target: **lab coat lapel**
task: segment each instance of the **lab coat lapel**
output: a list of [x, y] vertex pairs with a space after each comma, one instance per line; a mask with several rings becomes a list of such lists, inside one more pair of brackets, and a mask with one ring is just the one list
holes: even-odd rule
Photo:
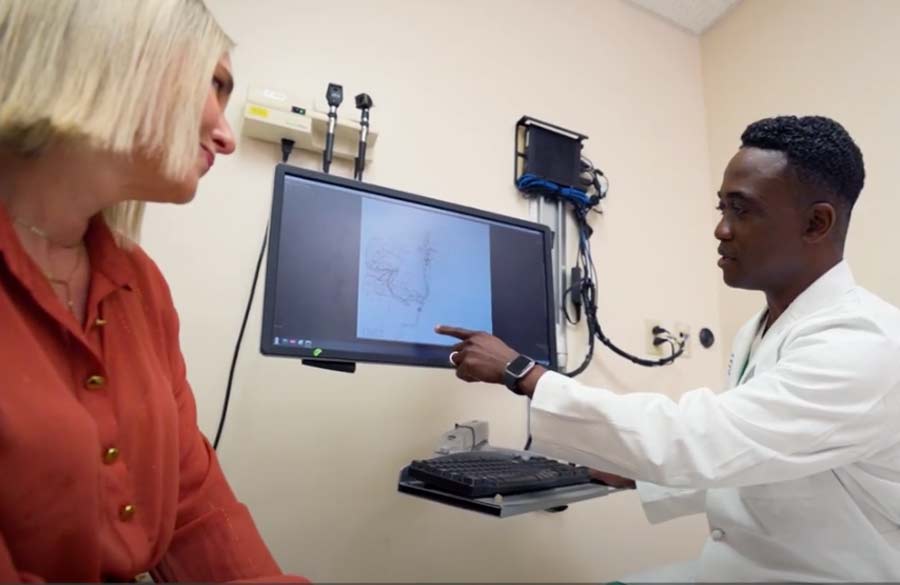
[[736, 386], [744, 371], [747, 364], [749, 350], [756, 332], [759, 323], [766, 310], [764, 309], [755, 315], [755, 317], [743, 325], [737, 334], [732, 346], [732, 351], [728, 365], [728, 379], [727, 388], [732, 388]]
[[[767, 364], [778, 360], [768, 360], [768, 354], [778, 348], [782, 337], [789, 331], [790, 325], [806, 315], [833, 304], [838, 297], [855, 287], [855, 282], [847, 264], [842, 261], [823, 275], [798, 296], [769, 328], [745, 367], [731, 367], [732, 372], [736, 371], [736, 379], [729, 378], [730, 388], [746, 382], [753, 377], [759, 364], [765, 359]], [[745, 341], [744, 354], [744, 361], [738, 361], [735, 357], [735, 362], [741, 366], [747, 361], [746, 354], [767, 311], [763, 310], [741, 330], [741, 341]]]

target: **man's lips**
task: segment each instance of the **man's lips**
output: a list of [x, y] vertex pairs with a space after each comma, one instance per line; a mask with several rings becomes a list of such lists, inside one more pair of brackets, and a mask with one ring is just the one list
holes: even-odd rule
[[718, 267], [722, 267], [736, 261], [736, 258], [720, 247], [718, 250], [720, 257], [717, 263]]

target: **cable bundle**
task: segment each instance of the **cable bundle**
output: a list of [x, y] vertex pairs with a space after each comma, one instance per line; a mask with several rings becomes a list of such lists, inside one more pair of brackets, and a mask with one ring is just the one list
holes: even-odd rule
[[[590, 241], [593, 231], [587, 220], [589, 212], [603, 213], [596, 208], [608, 192], [609, 184], [602, 172], [587, 159], [582, 160], [582, 181], [592, 192], [558, 184], [531, 174], [524, 174], [516, 182], [517, 188], [527, 195], [562, 201], [571, 206], [579, 237], [578, 257], [571, 275], [571, 284], [566, 290], [562, 298], [564, 314], [568, 322], [574, 325], [580, 323], [582, 311], [588, 327], [589, 345], [583, 362], [574, 370], [562, 373], [573, 378], [587, 369], [592, 359], [597, 339], [618, 355], [638, 365], [649, 367], [669, 365], [683, 354], [687, 336], [675, 340], [667, 330], [661, 333], [661, 338], [672, 345], [673, 353], [665, 358], [653, 360], [641, 358], [619, 348], [604, 334], [597, 318], [596, 293], [596, 268], [591, 254]], [[570, 300], [574, 308], [575, 317], [569, 313], [568, 304]]]

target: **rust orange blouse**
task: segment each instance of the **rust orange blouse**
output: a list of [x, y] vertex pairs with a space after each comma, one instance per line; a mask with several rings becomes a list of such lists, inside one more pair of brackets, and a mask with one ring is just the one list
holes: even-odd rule
[[128, 579], [149, 570], [157, 580], [200, 582], [236, 580], [305, 581], [301, 578], [282, 575], [259, 534], [246, 507], [235, 500], [212, 449], [197, 427], [195, 406], [179, 344], [178, 321], [167, 284], [154, 262], [139, 248], [120, 249], [102, 219], [94, 218], [86, 235], [91, 274], [86, 323], [80, 326], [56, 296], [41, 272], [21, 246], [7, 214], [0, 205], [0, 488], [0, 582], [42, 580], [75, 582]]

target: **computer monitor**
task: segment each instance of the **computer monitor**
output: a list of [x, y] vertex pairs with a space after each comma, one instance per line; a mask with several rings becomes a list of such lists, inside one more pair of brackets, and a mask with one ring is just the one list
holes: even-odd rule
[[550, 256], [553, 234], [545, 226], [416, 195], [280, 164], [276, 171], [269, 240], [261, 349], [264, 354], [341, 363], [372, 362], [440, 367], [449, 367], [449, 349], [457, 340], [433, 332], [437, 323], [490, 332], [521, 353], [552, 369], [556, 367], [555, 328]]

